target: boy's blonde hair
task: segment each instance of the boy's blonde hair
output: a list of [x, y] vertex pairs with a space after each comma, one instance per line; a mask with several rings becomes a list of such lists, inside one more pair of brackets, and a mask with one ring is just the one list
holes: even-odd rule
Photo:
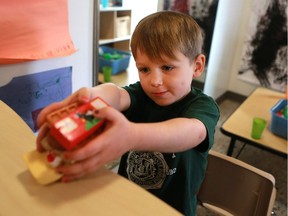
[[202, 30], [196, 22], [191, 16], [184, 14], [176, 12], [168, 11], [161, 11], [150, 15], [141, 20], [136, 27], [131, 39], [131, 46], [132, 54], [136, 60], [137, 55], [137, 51], [145, 53], [150, 59], [155, 60], [163, 60], [163, 57], [166, 56], [176, 60], [175, 51], [179, 51], [188, 58], [192, 61], [196, 58], [196, 56], [202, 53], [203, 39]]

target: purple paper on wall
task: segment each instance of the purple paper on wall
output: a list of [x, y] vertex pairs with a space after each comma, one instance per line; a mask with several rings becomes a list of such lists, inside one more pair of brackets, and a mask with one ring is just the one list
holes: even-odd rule
[[36, 120], [39, 113], [44, 107], [54, 102], [62, 100], [68, 96], [72, 93], [72, 67], [70, 66], [37, 73], [15, 77], [9, 83], [4, 86], [0, 87], [0, 99], [13, 109], [28, 125], [35, 133], [37, 130]]

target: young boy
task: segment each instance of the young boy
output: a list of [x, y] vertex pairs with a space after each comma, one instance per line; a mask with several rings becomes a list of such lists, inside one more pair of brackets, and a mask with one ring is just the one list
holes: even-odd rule
[[219, 110], [213, 99], [204, 94], [200, 90], [191, 87], [192, 79], [200, 76], [204, 69], [205, 63], [205, 56], [201, 53], [203, 40], [201, 30], [193, 18], [188, 15], [166, 11], [153, 14], [148, 16], [139, 22], [131, 38], [131, 48], [138, 70], [140, 82], [121, 88], [111, 83], [99, 85], [93, 88], [82, 88], [63, 101], [51, 105], [44, 109], [39, 116], [38, 123], [42, 126], [37, 139], [38, 151], [44, 151], [39, 142], [47, 132], [45, 124], [45, 116], [54, 110], [76, 101], [84, 103], [99, 96], [112, 106], [100, 110], [94, 116], [106, 120], [106, 125], [103, 132], [94, 138], [82, 147], [76, 150], [64, 152], [62, 157], [75, 162], [70, 165], [58, 167], [57, 171], [63, 174], [62, 181], [67, 182], [81, 177], [96, 170], [105, 164], [122, 156], [119, 169], [119, 174], [138, 184], [186, 215], [196, 215], [196, 196], [205, 174], [208, 150], [213, 146], [215, 127], [219, 118]]

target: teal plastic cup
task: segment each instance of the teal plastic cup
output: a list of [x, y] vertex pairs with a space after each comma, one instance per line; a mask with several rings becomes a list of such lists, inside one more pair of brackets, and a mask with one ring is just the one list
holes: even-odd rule
[[110, 0], [101, 0], [102, 6], [104, 8], [108, 7], [109, 1]]

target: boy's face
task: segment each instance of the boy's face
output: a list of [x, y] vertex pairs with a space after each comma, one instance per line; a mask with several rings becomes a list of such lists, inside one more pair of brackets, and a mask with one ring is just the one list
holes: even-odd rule
[[157, 104], [161, 106], [166, 106], [174, 103], [178, 101], [184, 97], [190, 92], [191, 88], [191, 83], [194, 77], [199, 77], [204, 69], [205, 61], [205, 57], [202, 55], [197, 56], [195, 60], [192, 62], [184, 55], [178, 51], [174, 54], [176, 54], [177, 59], [172, 59], [164, 56], [163, 61], [154, 61], [149, 59], [146, 54], [138, 52], [137, 54], [136, 65], [138, 69], [140, 82], [142, 87], [147, 95]]

